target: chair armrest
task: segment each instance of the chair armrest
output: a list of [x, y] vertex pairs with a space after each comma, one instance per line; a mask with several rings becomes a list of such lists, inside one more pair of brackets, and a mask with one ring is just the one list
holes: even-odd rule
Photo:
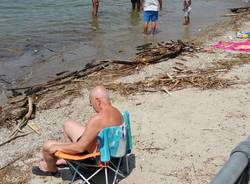
[[101, 155], [100, 154], [99, 152], [96, 152], [88, 154], [77, 154], [73, 155], [69, 154], [59, 151], [58, 150], [55, 154], [56, 157], [61, 158], [67, 160], [76, 160], [74, 161], [84, 160], [90, 158], [94, 158]]

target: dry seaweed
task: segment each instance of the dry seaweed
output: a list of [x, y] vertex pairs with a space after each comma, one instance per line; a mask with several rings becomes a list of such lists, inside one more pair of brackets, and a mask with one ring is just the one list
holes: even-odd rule
[[181, 68], [173, 67], [177, 69], [171, 75], [167, 73], [154, 78], [149, 78], [145, 80], [134, 83], [129, 83], [109, 84], [105, 86], [109, 89], [118, 91], [124, 95], [128, 95], [136, 93], [147, 92], [154, 92], [163, 91], [170, 94], [170, 91], [174, 91], [186, 88], [195, 87], [203, 90], [206, 89], [218, 89], [225, 88], [234, 84], [236, 84], [236, 82], [232, 80], [221, 78], [220, 75], [223, 72], [228, 72], [232, 67], [244, 64], [250, 61], [240, 60], [234, 61], [221, 61], [214, 63], [211, 67], [204, 69], [200, 69], [186, 70], [185, 67]]
[[[144, 45], [137, 48], [139, 50], [134, 59], [130, 61], [122, 60], [102, 60], [87, 64], [83, 69], [69, 73], [70, 72], [64, 72], [57, 74], [55, 79], [43, 83], [25, 87], [8, 89], [8, 90], [13, 92], [13, 94], [5, 105], [1, 107], [0, 120], [0, 126], [4, 126], [11, 127], [15, 121], [22, 118], [28, 112], [27, 105], [27, 96], [33, 97], [34, 105], [37, 110], [47, 109], [62, 100], [67, 96], [67, 98], [73, 98], [81, 94], [79, 90], [83, 87], [88, 87], [100, 84], [111, 83], [117, 78], [122, 76], [126, 76], [134, 73], [142, 68], [146, 65], [164, 61], [177, 56], [183, 52], [190, 53], [200, 50], [192, 44], [183, 42], [179, 40], [179, 41], [162, 42], [155, 45], [151, 44]], [[181, 88], [181, 85], [185, 83], [190, 83], [189, 78], [178, 79], [180, 78], [168, 81], [172, 88]], [[168, 93], [173, 89], [165, 88], [155, 88], [156, 86], [152, 85], [153, 90], [161, 90]], [[139, 89], [143, 89], [145, 84], [142, 81], [140, 85], [138, 82]], [[132, 90], [136, 90], [133, 85], [127, 87]], [[194, 80], [194, 82], [201, 80], [195, 77], [190, 81]], [[176, 70], [181, 67], [175, 67]], [[223, 81], [219, 82], [223, 85]]]

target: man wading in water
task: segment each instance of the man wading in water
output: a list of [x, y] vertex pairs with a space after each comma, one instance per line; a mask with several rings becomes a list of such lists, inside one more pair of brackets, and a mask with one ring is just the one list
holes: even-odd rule
[[190, 19], [191, 7], [191, 0], [184, 0], [183, 5], [184, 17], [184, 21], [183, 25], [188, 25], [190, 23]]

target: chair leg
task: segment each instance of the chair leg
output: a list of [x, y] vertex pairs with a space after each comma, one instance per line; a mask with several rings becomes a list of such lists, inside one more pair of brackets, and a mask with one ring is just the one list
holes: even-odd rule
[[[88, 181], [101, 171], [103, 168], [100, 168], [95, 172], [88, 178], [87, 179]], [[85, 181], [82, 183], [85, 184]]]
[[129, 174], [130, 170], [129, 168], [129, 164], [128, 157], [130, 155], [125, 155], [125, 159], [126, 165], [127, 174]]
[[[72, 184], [74, 182], [77, 172], [74, 170], [74, 172], [71, 182]], [[77, 166], [76, 168], [78, 171], [79, 167], [79, 166]], [[69, 166], [69, 163], [68, 164]]]
[[108, 179], [107, 167], [105, 167], [105, 174], [106, 184], [109, 184]]
[[113, 179], [113, 184], [115, 184], [117, 176], [118, 175], [121, 162], [122, 158], [120, 158], [118, 164], [115, 174], [114, 181]]
[[70, 167], [71, 166], [76, 173], [79, 174], [82, 179], [88, 184], [90, 184], [90, 182], [78, 171], [78, 167], [79, 167], [78, 165], [76, 169], [73, 165], [73, 163], [72, 165], [69, 161], [68, 163]]

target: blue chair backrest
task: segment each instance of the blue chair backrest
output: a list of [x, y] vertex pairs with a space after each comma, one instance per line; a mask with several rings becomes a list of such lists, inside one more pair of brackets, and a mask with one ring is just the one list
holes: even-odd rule
[[126, 151], [128, 153], [130, 153], [133, 147], [132, 140], [132, 135], [131, 131], [130, 118], [128, 111], [124, 111], [122, 114], [123, 118], [123, 121], [126, 127], [127, 142]]
[[111, 157], [117, 157], [115, 158], [122, 157], [126, 154], [126, 144], [127, 142], [126, 129], [124, 124], [120, 126], [115, 126], [102, 129], [99, 133], [97, 137], [98, 149], [99, 147], [100, 155], [100, 160], [103, 162], [109, 162]]
[[129, 113], [126, 111], [122, 113], [123, 117], [123, 121], [124, 123], [120, 126], [116, 126], [105, 128], [99, 132], [98, 136], [97, 137], [98, 148], [100, 152], [100, 160], [103, 162], [109, 162], [111, 157], [116, 157], [116, 158], [125, 156], [126, 154], [131, 152], [132, 148], [132, 144], [131, 129], [130, 124]]

